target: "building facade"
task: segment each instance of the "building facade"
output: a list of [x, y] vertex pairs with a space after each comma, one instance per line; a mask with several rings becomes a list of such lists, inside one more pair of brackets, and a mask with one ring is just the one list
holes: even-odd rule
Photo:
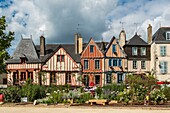
[[104, 82], [104, 53], [103, 48], [104, 50], [103, 46], [98, 46], [96, 42], [91, 38], [88, 43], [86, 47], [84, 49], [81, 55], [81, 61], [83, 69], [83, 70], [82, 74], [83, 72], [84, 85], [87, 86], [91, 85], [92, 84], [99, 86], [103, 86]]
[[81, 82], [76, 80], [81, 76], [81, 71], [80, 56], [78, 52], [75, 52], [76, 48], [75, 44], [45, 44], [45, 39], [42, 35], [40, 38], [40, 45], [35, 46], [31, 38], [29, 39], [22, 39], [14, 52], [12, 58], [6, 61], [7, 69], [8, 75], [7, 73], [8, 85], [20, 85], [24, 84], [27, 79], [31, 79], [33, 84], [52, 85], [62, 85], [69, 84], [72, 86], [80, 86]]
[[158, 82], [162, 82], [169, 81], [170, 83], [170, 51], [169, 53], [170, 49], [170, 27], [162, 27], [160, 28], [159, 28], [156, 32], [151, 38], [152, 40], [150, 44], [151, 44], [151, 71], [153, 71], [155, 75], [158, 80]]
[[126, 55], [123, 50], [119, 44], [118, 40], [114, 37], [113, 37], [110, 42], [105, 52], [105, 74], [106, 84], [113, 83], [120, 83], [124, 81], [126, 72], [127, 72], [127, 67], [126, 69], [127, 64], [126, 59]]
[[141, 74], [145, 74], [150, 72], [150, 45], [147, 44], [149, 43], [146, 43], [143, 39], [142, 40], [138, 34], [137, 36], [137, 32], [130, 40], [128, 40], [124, 46], [124, 50], [127, 55], [127, 61], [128, 73]]

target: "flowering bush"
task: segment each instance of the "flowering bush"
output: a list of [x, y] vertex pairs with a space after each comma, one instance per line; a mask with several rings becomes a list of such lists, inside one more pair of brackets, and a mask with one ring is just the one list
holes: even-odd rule
[[50, 94], [48, 98], [48, 101], [51, 103], [62, 103], [63, 101], [63, 97], [62, 99], [63, 93], [62, 92], [58, 90], [59, 91], [55, 91]]
[[150, 94], [150, 98], [152, 102], [153, 100], [155, 104], [159, 104], [162, 100], [163, 101], [167, 100], [165, 96], [165, 94], [164, 94], [162, 89], [155, 89], [151, 91]]
[[102, 94], [104, 99], [113, 100], [117, 100], [117, 94], [118, 96], [119, 92], [122, 92], [125, 87], [125, 85], [123, 84], [110, 84], [112, 85], [107, 85], [102, 88]]
[[130, 93], [130, 89], [124, 89], [124, 91], [118, 93], [117, 97], [118, 101], [122, 102], [126, 104], [128, 104], [131, 99]]

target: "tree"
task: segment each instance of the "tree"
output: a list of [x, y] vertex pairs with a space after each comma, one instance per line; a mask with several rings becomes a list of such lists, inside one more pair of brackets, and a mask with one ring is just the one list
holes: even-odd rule
[[8, 31], [6, 31], [6, 27], [7, 27], [5, 16], [1, 16], [3, 17], [0, 17], [0, 73], [6, 72], [5, 71], [5, 65], [4, 61], [8, 59], [9, 58], [9, 54], [8, 54], [7, 50], [11, 45], [11, 41], [14, 40], [14, 32]]

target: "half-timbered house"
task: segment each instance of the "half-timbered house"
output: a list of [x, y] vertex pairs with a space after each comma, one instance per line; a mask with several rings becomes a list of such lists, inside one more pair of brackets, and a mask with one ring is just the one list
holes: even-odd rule
[[17, 85], [22, 84], [29, 78], [34, 82], [32, 83], [37, 83], [38, 81], [36, 76], [35, 76], [38, 71], [39, 71], [41, 67], [41, 63], [37, 53], [36, 50], [35, 46], [31, 38], [29, 39], [21, 39], [21, 40], [18, 45], [14, 52], [14, 55], [13, 53], [12, 58], [6, 61], [7, 67], [7, 69], [6, 67], [8, 73], [7, 75], [7, 79], [8, 85]]
[[91, 38], [84, 49], [81, 55], [81, 61], [83, 69], [83, 76], [84, 84], [85, 86], [94, 85], [99, 86], [103, 86], [104, 82], [104, 57], [105, 43], [103, 42], [97, 43], [92, 39], [94, 38]]
[[126, 69], [127, 64], [126, 59], [126, 55], [122, 48], [121, 47], [118, 41], [115, 37], [113, 37], [110, 42], [105, 52], [105, 73], [106, 84], [115, 83], [120, 83], [124, 81], [125, 75], [127, 71], [127, 67]]
[[29, 39], [21, 39], [21, 40], [14, 52], [12, 58], [6, 61], [8, 74], [7, 75], [8, 81], [8, 85], [20, 85], [25, 82], [28, 78], [30, 78], [34, 84], [53, 85], [62, 85], [69, 84], [72, 86], [77, 86], [81, 85], [81, 82], [77, 80], [79, 79], [81, 73], [80, 54], [82, 50], [82, 39], [81, 35], [77, 34], [75, 34], [75, 44], [45, 44], [45, 39], [42, 35], [40, 38], [40, 45], [35, 46], [31, 38]]

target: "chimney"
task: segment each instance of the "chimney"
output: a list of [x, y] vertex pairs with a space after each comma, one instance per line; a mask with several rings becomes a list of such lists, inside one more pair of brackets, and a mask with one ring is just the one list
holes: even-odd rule
[[75, 54], [80, 54], [82, 52], [83, 44], [83, 37], [82, 39], [81, 34], [76, 33], [75, 36]]
[[148, 29], [147, 27], [148, 39], [148, 44], [150, 44], [152, 40], [152, 27], [149, 23]]
[[44, 56], [45, 54], [45, 40], [44, 36], [41, 36], [40, 39], [40, 56]]
[[119, 43], [123, 50], [123, 48], [124, 44], [125, 46], [126, 38], [126, 34], [124, 30], [121, 30], [120, 34], [119, 35]]

